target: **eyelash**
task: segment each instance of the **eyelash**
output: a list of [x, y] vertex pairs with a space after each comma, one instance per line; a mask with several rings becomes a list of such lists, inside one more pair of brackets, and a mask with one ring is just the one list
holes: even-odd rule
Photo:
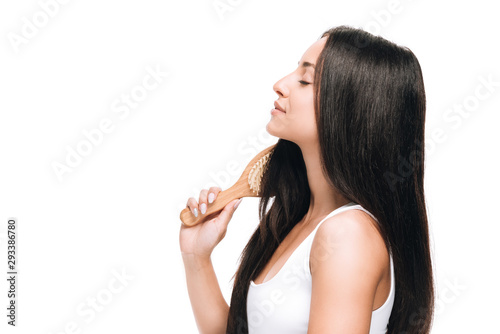
[[303, 82], [302, 80], [298, 82], [302, 85], [306, 85], [311, 84], [304, 81]]

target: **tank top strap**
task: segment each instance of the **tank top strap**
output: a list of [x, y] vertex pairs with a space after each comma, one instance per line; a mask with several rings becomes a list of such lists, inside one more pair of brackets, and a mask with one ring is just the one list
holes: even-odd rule
[[319, 222], [311, 234], [315, 234], [320, 225], [326, 220], [331, 217], [335, 215], [353, 208], [360, 208], [369, 213], [368, 211], [361, 207], [362, 206], [353, 202], [351, 202], [349, 203], [344, 205], [336, 209], [331, 212], [324, 218]]

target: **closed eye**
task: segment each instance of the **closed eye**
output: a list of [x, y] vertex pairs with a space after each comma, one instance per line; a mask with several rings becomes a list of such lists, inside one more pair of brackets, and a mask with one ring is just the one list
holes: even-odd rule
[[306, 82], [301, 80], [301, 81], [298, 82], [302, 85], [307, 85], [311, 83]]

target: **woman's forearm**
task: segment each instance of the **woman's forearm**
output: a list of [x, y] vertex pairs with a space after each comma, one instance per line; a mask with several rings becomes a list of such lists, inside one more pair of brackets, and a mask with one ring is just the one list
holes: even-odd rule
[[198, 329], [201, 334], [225, 334], [229, 311], [229, 307], [222, 294], [212, 263], [210, 257], [202, 258], [188, 254], [189, 255], [182, 254], [185, 269], [188, 292]]

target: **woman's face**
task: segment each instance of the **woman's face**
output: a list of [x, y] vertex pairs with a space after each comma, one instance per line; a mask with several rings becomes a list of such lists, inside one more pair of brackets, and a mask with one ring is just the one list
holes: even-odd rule
[[271, 119], [266, 127], [267, 132], [274, 136], [291, 141], [300, 146], [306, 146], [317, 142], [317, 132], [314, 107], [314, 96], [313, 92], [314, 72], [314, 68], [319, 55], [324, 47], [327, 37], [323, 37], [310, 46], [306, 51], [299, 62], [297, 69], [281, 79], [273, 85], [273, 89], [278, 94], [277, 105], [285, 112], [280, 112], [276, 110], [272, 111]]

